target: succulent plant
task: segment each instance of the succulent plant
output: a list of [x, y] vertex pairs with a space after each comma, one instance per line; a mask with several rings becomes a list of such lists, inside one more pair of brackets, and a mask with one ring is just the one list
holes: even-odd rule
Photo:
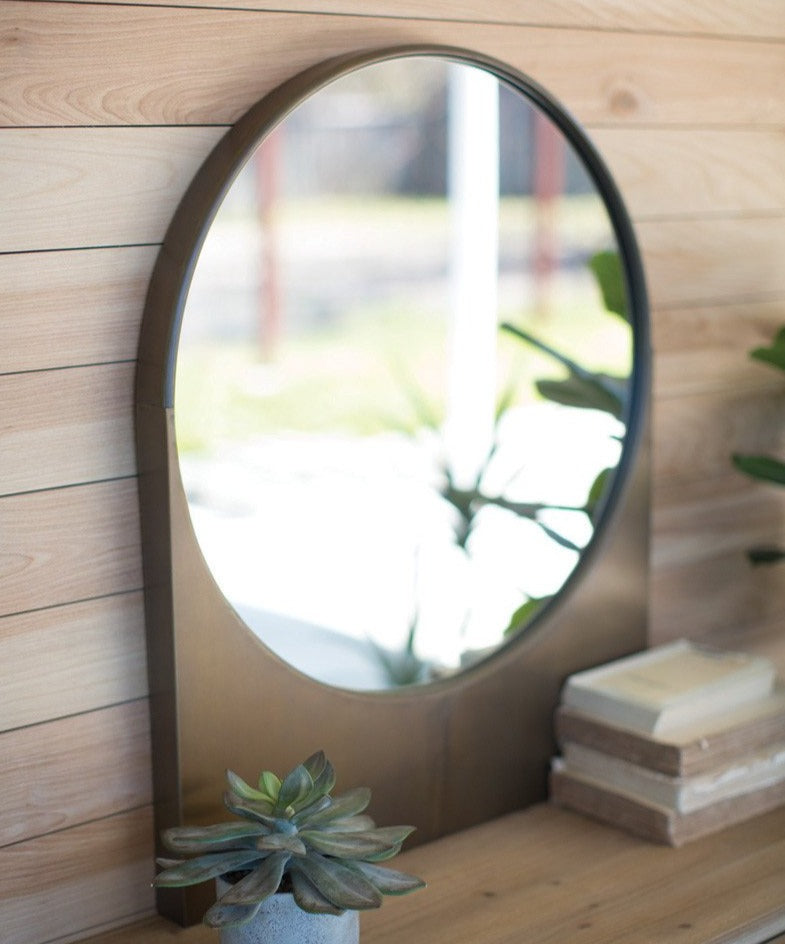
[[425, 886], [421, 879], [376, 864], [395, 855], [414, 826], [378, 827], [364, 812], [372, 796], [369, 788], [359, 787], [334, 797], [329, 794], [335, 783], [334, 769], [321, 750], [291, 770], [282, 780], [270, 771], [263, 771], [255, 788], [231, 771], [227, 771], [228, 791], [223, 795], [226, 808], [242, 820], [203, 827], [175, 827], [164, 831], [161, 838], [168, 851], [193, 858], [157, 860], [163, 868], [154, 881], [160, 887], [183, 887], [222, 876], [237, 880], [206, 913], [203, 921], [214, 928], [243, 924], [252, 919], [265, 899], [280, 890], [291, 890], [298, 906], [307, 912], [332, 914], [380, 907], [383, 895], [401, 895]]

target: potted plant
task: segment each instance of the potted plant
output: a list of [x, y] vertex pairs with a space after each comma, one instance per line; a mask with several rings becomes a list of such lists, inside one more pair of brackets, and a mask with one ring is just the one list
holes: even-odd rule
[[219, 899], [204, 915], [205, 924], [221, 929], [221, 944], [349, 944], [359, 939], [358, 911], [380, 907], [383, 895], [402, 895], [425, 885], [419, 878], [376, 864], [397, 854], [414, 826], [378, 827], [365, 812], [372, 792], [361, 786], [332, 798], [336, 772], [321, 750], [290, 771], [282, 780], [270, 771], [263, 771], [255, 788], [231, 771], [227, 771], [228, 790], [224, 795], [224, 806], [240, 820], [203, 827], [175, 827], [162, 832], [165, 848], [185, 859], [157, 859], [163, 868], [154, 881], [160, 887], [180, 887], [217, 879]]

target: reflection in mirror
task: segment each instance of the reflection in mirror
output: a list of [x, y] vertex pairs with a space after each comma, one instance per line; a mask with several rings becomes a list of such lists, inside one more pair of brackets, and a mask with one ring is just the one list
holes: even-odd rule
[[518, 633], [563, 589], [592, 536], [624, 440], [633, 340], [613, 229], [603, 199], [564, 135], [527, 98], [478, 67], [430, 55], [376, 63], [340, 77], [300, 103], [258, 146], [223, 201], [206, 237], [187, 298], [176, 365], [175, 420], [181, 472], [198, 543], [223, 593], [252, 630], [280, 657], [317, 680], [353, 689], [384, 689], [443, 678], [474, 664]]

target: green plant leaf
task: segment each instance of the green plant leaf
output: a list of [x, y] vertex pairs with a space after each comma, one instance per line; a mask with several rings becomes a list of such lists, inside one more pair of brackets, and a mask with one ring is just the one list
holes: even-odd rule
[[530, 597], [514, 611], [507, 626], [502, 634], [507, 637], [517, 632], [526, 626], [543, 604], [552, 598], [552, 596], [546, 596], [542, 597]]
[[343, 914], [343, 909], [336, 906], [321, 894], [303, 873], [295, 868], [291, 868], [289, 874], [291, 879], [294, 898], [299, 907], [306, 912], [317, 914], [329, 914], [338, 915]]
[[281, 883], [285, 868], [291, 858], [287, 852], [275, 852], [264, 860], [248, 875], [238, 881], [226, 892], [221, 896], [220, 901], [223, 905], [230, 904], [250, 905], [259, 903], [276, 892]]
[[363, 811], [370, 804], [371, 794], [370, 788], [364, 787], [358, 787], [332, 798], [331, 804], [323, 810], [316, 813], [308, 818], [308, 826], [313, 827], [328, 824], [343, 817], [352, 816]]
[[339, 909], [364, 910], [380, 907], [382, 900], [382, 896], [369, 880], [355, 870], [340, 862], [313, 854], [309, 858], [298, 860], [292, 869], [301, 871], [320, 893], [325, 898]]
[[266, 854], [255, 850], [241, 850], [229, 852], [211, 853], [189, 860], [181, 862], [177, 865], [167, 869], [157, 875], [154, 880], [155, 885], [161, 887], [181, 887], [200, 883], [231, 871], [246, 867], [251, 863], [264, 858]]
[[605, 307], [609, 311], [622, 317], [625, 321], [629, 321], [629, 315], [626, 296], [624, 274], [622, 268], [619, 252], [609, 250], [595, 253], [588, 262], [588, 266], [594, 275], [601, 293]]
[[297, 855], [306, 855], [307, 849], [298, 835], [287, 835], [275, 833], [271, 835], [263, 837], [257, 841], [256, 846], [257, 849], [273, 852], [280, 850]]
[[304, 765], [299, 764], [288, 773], [282, 782], [274, 810], [274, 814], [280, 816], [290, 810], [289, 815], [306, 804], [314, 785], [313, 780]]
[[359, 871], [383, 894], [390, 895], [402, 895], [426, 886], [423, 880], [415, 876], [385, 867], [378, 866], [362, 861], [349, 862], [350, 867]]
[[310, 755], [302, 764], [309, 774], [314, 782], [324, 770], [328, 762], [325, 755], [324, 751], [320, 750]]
[[572, 375], [562, 380], [543, 379], [534, 382], [538, 392], [546, 399], [561, 405], [584, 409], [593, 409], [608, 413], [618, 419], [622, 418], [624, 406], [622, 400], [604, 375], [597, 375], [590, 378]]
[[589, 518], [593, 520], [598, 508], [600, 502], [605, 494], [609, 483], [616, 468], [605, 468], [596, 477], [591, 485], [584, 509]]
[[332, 801], [328, 795], [324, 795], [319, 797], [308, 805], [301, 808], [291, 817], [291, 822], [296, 825], [306, 822], [310, 817], [330, 806]]
[[769, 347], [759, 347], [750, 351], [750, 357], [754, 359], [770, 365], [782, 371], [785, 371], [785, 327], [781, 327], [777, 333], [772, 343]]
[[237, 905], [224, 904], [220, 901], [210, 907], [203, 917], [204, 923], [210, 927], [217, 928], [236, 927], [247, 923], [253, 919], [261, 907], [261, 902], [255, 904], [245, 905], [235, 904]]
[[335, 785], [336, 779], [336, 775], [333, 766], [324, 756], [323, 752], [318, 752], [321, 756], [324, 762], [317, 771], [317, 764], [312, 771], [308, 766], [310, 759], [305, 762], [306, 769], [308, 769], [313, 781], [313, 789], [309, 800], [309, 804], [329, 794]]
[[165, 830], [162, 834], [162, 841], [167, 849], [180, 854], [206, 852], [214, 848], [243, 839], [254, 839], [269, 833], [269, 828], [263, 824], [249, 821], [244, 823], [225, 823], [204, 827], [175, 827]]
[[348, 832], [313, 830], [302, 830], [300, 835], [307, 844], [321, 853], [339, 858], [357, 858], [377, 860], [377, 856], [383, 856], [394, 850], [399, 850], [404, 840], [415, 830], [413, 826], [375, 828], [361, 832], [348, 831]]
[[264, 771], [260, 774], [259, 781], [259, 789], [268, 800], [273, 804], [277, 801], [281, 785], [280, 779], [271, 771]]
[[227, 790], [224, 794], [223, 800], [225, 807], [233, 814], [262, 824], [275, 831], [279, 825], [277, 818], [266, 811], [271, 804], [244, 799]]
[[320, 831], [329, 833], [334, 831], [343, 832], [361, 831], [372, 830], [376, 828], [376, 824], [372, 818], [364, 813], [359, 815], [342, 818], [337, 823], [325, 825], [319, 827]]
[[775, 458], [769, 456], [732, 454], [732, 461], [735, 467], [740, 471], [756, 479], [785, 486], [785, 463]]
[[747, 553], [748, 558], [753, 565], [767, 565], [777, 563], [785, 559], [785, 550], [777, 548], [765, 547], [751, 548]]
[[300, 834], [303, 840], [313, 849], [320, 853], [337, 858], [361, 858], [383, 852], [390, 847], [390, 844], [364, 834], [351, 832], [347, 833], [327, 832], [316, 830], [303, 830]]
[[259, 804], [265, 804], [270, 807], [264, 812], [272, 813], [272, 804], [270, 796], [263, 792], [252, 787], [248, 784], [238, 775], [231, 770], [227, 770], [226, 775], [227, 781], [232, 792], [242, 799], [252, 801]]

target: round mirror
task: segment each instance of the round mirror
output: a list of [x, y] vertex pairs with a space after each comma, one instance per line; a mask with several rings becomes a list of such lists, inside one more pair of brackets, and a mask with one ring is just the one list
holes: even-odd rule
[[295, 668], [332, 686], [376, 690], [435, 681], [468, 669], [528, 629], [566, 591], [615, 503], [630, 442], [637, 342], [614, 192], [583, 136], [536, 90], [491, 69], [447, 56], [414, 54], [377, 61], [341, 74], [300, 100], [253, 148], [212, 218], [187, 291], [176, 361], [175, 424], [181, 474], [199, 547], [223, 594], [262, 642]]

